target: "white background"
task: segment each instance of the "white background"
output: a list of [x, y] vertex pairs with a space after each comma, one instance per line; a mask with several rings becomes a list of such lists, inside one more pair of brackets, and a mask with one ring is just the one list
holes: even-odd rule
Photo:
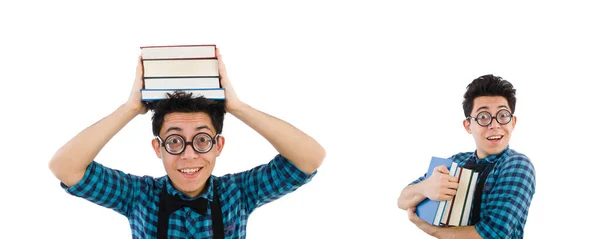
[[[312, 182], [279, 200], [261, 207], [251, 215], [247, 229], [248, 238], [430, 238], [408, 221], [405, 212], [397, 208], [396, 199], [405, 185], [425, 173], [431, 156], [449, 157], [454, 153], [474, 150], [473, 138], [460, 126], [463, 116], [461, 102], [466, 85], [473, 79], [484, 74], [496, 74], [512, 82], [517, 90], [516, 125], [510, 147], [529, 156], [537, 172], [537, 186], [525, 230], [525, 238], [578, 238], [596, 232], [598, 209], [594, 207], [598, 161], [597, 149], [599, 130], [597, 85], [600, 62], [599, 8], [583, 1], [504, 1], [497, 3], [478, 1], [303, 1], [299, 3], [276, 1], [55, 1], [3, 1], [0, 6], [1, 116], [1, 195], [0, 213], [3, 235], [13, 234], [10, 238], [131, 238], [126, 217], [64, 192], [46, 165], [57, 149], [77, 133], [110, 113], [126, 100], [133, 81], [139, 47], [147, 45], [216, 43], [220, 47], [233, 84], [241, 99], [258, 109], [285, 120], [317, 139], [327, 149], [327, 158]], [[162, 176], [164, 172], [160, 160], [154, 156], [151, 146], [151, 122], [149, 113], [133, 120], [105, 146], [96, 160], [108, 166], [138, 175]], [[244, 170], [269, 161], [276, 153], [266, 140], [231, 115], [226, 115], [224, 130], [227, 142], [213, 174], [219, 175]]]

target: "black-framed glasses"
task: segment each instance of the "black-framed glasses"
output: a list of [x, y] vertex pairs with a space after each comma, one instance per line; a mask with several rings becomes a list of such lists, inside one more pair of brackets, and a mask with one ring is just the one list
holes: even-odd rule
[[492, 122], [493, 119], [497, 119], [495, 120], [501, 125], [505, 125], [511, 122], [513, 117], [512, 113], [508, 110], [506, 109], [502, 109], [496, 113], [496, 116], [492, 116], [490, 112], [484, 111], [478, 113], [476, 117], [469, 116], [468, 115], [467, 120], [474, 119], [480, 126], [484, 127], [489, 126]]
[[178, 155], [184, 152], [187, 146], [187, 145], [191, 145], [194, 150], [195, 151], [202, 154], [209, 152], [217, 142], [216, 141], [221, 134], [217, 134], [214, 138], [207, 133], [202, 132], [197, 134], [193, 137], [191, 142], [186, 141], [184, 137], [177, 134], [168, 135], [164, 141], [158, 136], [156, 137], [161, 145], [169, 153], [173, 155]]

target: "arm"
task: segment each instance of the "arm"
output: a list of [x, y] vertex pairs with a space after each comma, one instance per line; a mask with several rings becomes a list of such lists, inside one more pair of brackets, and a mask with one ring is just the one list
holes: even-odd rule
[[407, 210], [408, 208], [415, 207], [421, 202], [427, 198], [424, 194], [424, 190], [423, 188], [425, 184], [422, 180], [419, 182], [406, 186], [402, 191], [398, 199], [398, 207], [403, 210]]
[[252, 212], [256, 208], [282, 197], [283, 196], [294, 191], [303, 185], [311, 181], [314, 176], [318, 172], [313, 172], [312, 174], [308, 174], [301, 170], [280, 154], [268, 163], [258, 166], [250, 170], [222, 177], [233, 181], [232, 185], [237, 185], [243, 195], [242, 199], [247, 207], [248, 212]]
[[325, 151], [321, 145], [311, 137], [284, 121], [255, 109], [239, 100], [227, 76], [226, 69], [221, 56], [217, 48], [217, 54], [219, 61], [219, 70], [221, 77], [221, 84], [226, 90], [226, 107], [227, 111], [249, 126], [271, 143], [278, 152], [303, 171], [309, 174], [313, 173], [322, 163], [325, 157]]
[[431, 235], [439, 239], [482, 239], [482, 238], [476, 230], [474, 226], [462, 226], [458, 227], [437, 227]]
[[423, 231], [429, 235], [439, 239], [481, 239], [483, 238], [479, 235], [474, 226], [447, 227], [442, 227], [434, 226], [426, 222], [418, 217], [415, 212], [416, 208], [412, 207], [407, 210], [409, 219], [412, 222], [419, 228]]
[[53, 174], [63, 183], [69, 187], [78, 183], [83, 177], [87, 168], [107, 142], [130, 121], [137, 115], [145, 113], [147, 110], [145, 106], [141, 101], [141, 94], [140, 90], [143, 83], [142, 79], [143, 73], [141, 58], [139, 58], [136, 73], [136, 77], [129, 100], [115, 111], [106, 117], [85, 129], [68, 142], [57, 151], [49, 163], [49, 167]]
[[535, 170], [529, 159], [523, 155], [517, 154], [506, 158], [499, 169], [497, 179], [494, 183], [494, 187], [487, 193], [486, 208], [482, 208], [481, 217], [481, 221], [475, 225], [475, 228], [483, 238], [513, 238], [522, 235], [526, 221], [531, 201], [535, 191]]

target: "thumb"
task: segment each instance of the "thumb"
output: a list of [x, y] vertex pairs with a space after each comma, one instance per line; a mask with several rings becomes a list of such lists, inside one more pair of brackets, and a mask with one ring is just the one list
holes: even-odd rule
[[444, 165], [439, 165], [441, 166], [436, 167], [436, 171], [441, 172], [439, 173], [449, 174], [449, 172], [448, 168]]

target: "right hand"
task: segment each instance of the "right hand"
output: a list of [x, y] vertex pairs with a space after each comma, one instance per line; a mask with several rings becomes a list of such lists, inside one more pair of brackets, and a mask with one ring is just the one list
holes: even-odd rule
[[141, 90], [143, 87], [143, 65], [142, 58], [140, 55], [138, 58], [138, 63], [136, 69], [136, 74], [133, 86], [131, 90], [129, 98], [126, 104], [129, 107], [139, 114], [145, 114], [148, 110], [147, 106], [141, 100]]
[[456, 191], [459, 185], [457, 177], [450, 176], [448, 168], [444, 164], [434, 168], [432, 175], [424, 181], [426, 184], [424, 188], [424, 195], [428, 198], [432, 200], [440, 201], [444, 201], [451, 200], [456, 193]]

